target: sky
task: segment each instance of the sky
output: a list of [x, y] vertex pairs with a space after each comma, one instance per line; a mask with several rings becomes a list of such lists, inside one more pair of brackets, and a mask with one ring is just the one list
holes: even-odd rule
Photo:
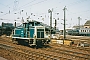
[[[16, 22], [21, 24], [22, 22], [22, 16], [25, 22], [26, 20], [27, 22], [27, 18], [30, 17], [29, 20], [34, 20], [45, 23], [46, 24], [50, 25], [50, 13], [48, 13], [49, 8], [51, 11], [52, 9], [52, 26], [54, 26], [55, 20], [56, 18], [57, 22], [57, 28], [59, 29], [63, 29], [63, 24], [64, 20], [63, 22], [64, 16], [64, 12], [63, 10], [66, 5], [66, 16], [65, 14], [66, 18], [66, 28], [71, 28], [75, 25], [78, 25], [78, 17], [82, 18], [80, 20], [80, 25], [84, 25], [87, 20], [90, 20], [90, 0], [0, 0], [0, 24], [3, 22], [10, 23], [14, 23], [16, 20]], [[59, 21], [58, 19], [59, 17]]]

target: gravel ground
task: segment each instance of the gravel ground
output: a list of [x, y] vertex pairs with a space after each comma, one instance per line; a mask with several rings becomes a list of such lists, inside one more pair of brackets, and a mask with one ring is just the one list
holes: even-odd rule
[[[12, 43], [11, 38], [8, 37], [8, 38], [5, 36], [1, 36], [0, 39], [0, 43], [5, 44], [6, 44], [17, 47], [23, 49], [25, 49], [35, 51], [41, 53], [46, 53], [50, 54], [57, 55], [57, 53], [53, 53], [46, 51], [44, 51], [40, 49], [34, 49], [29, 47], [18, 45]], [[24, 57], [20, 57], [17, 56], [12, 53], [11, 52], [0, 48], [0, 56], [6, 58], [8, 60], [21, 60], [21, 59], [22, 58], [22, 60], [25, 60], [25, 58]], [[89, 43], [90, 37], [81, 37], [77, 36], [79, 37], [74, 36], [76, 37], [70, 36], [66, 36], [69, 38], [74, 39], [78, 39], [82, 40], [87, 39]], [[69, 48], [67, 49], [70, 50], [68, 49], [72, 50], [74, 49]], [[63, 45], [63, 50], [65, 48], [66, 49]], [[77, 48], [76, 52], [78, 50]], [[55, 46], [57, 46], [56, 44]]]

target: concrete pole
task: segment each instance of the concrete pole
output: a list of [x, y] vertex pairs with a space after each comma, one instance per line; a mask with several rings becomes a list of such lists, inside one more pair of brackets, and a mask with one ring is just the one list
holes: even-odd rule
[[82, 18], [78, 17], [78, 24], [80, 30], [80, 19]]
[[65, 31], [66, 25], [66, 21], [65, 23], [66, 19], [66, 14], [65, 16], [66, 12], [65, 13], [66, 9], [66, 5], [63, 10], [64, 10], [64, 36], [63, 43], [64, 45], [64, 41], [66, 38], [66, 29]]
[[50, 41], [51, 39], [51, 34], [52, 30], [51, 32], [52, 28], [52, 9], [51, 11], [49, 8], [48, 13], [50, 13]]
[[56, 18], [55, 21], [55, 29], [56, 31], [57, 22]]
[[15, 29], [16, 27], [16, 20], [15, 22]]

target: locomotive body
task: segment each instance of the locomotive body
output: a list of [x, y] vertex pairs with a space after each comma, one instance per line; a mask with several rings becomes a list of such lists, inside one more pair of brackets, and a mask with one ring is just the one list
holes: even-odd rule
[[49, 39], [45, 38], [45, 27], [44, 26], [40, 26], [36, 24], [34, 23], [36, 22], [29, 22], [27, 23], [23, 23], [22, 25], [15, 28], [12, 33], [12, 40], [14, 43], [25, 44], [23, 45], [37, 46], [41, 46], [46, 44], [50, 42]]

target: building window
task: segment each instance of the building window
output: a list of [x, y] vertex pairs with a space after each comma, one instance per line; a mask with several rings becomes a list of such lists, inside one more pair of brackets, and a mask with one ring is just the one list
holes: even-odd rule
[[86, 33], [86, 30], [85, 31]]
[[81, 31], [82, 33], [82, 30]]
[[84, 30], [83, 31], [84, 33]]

